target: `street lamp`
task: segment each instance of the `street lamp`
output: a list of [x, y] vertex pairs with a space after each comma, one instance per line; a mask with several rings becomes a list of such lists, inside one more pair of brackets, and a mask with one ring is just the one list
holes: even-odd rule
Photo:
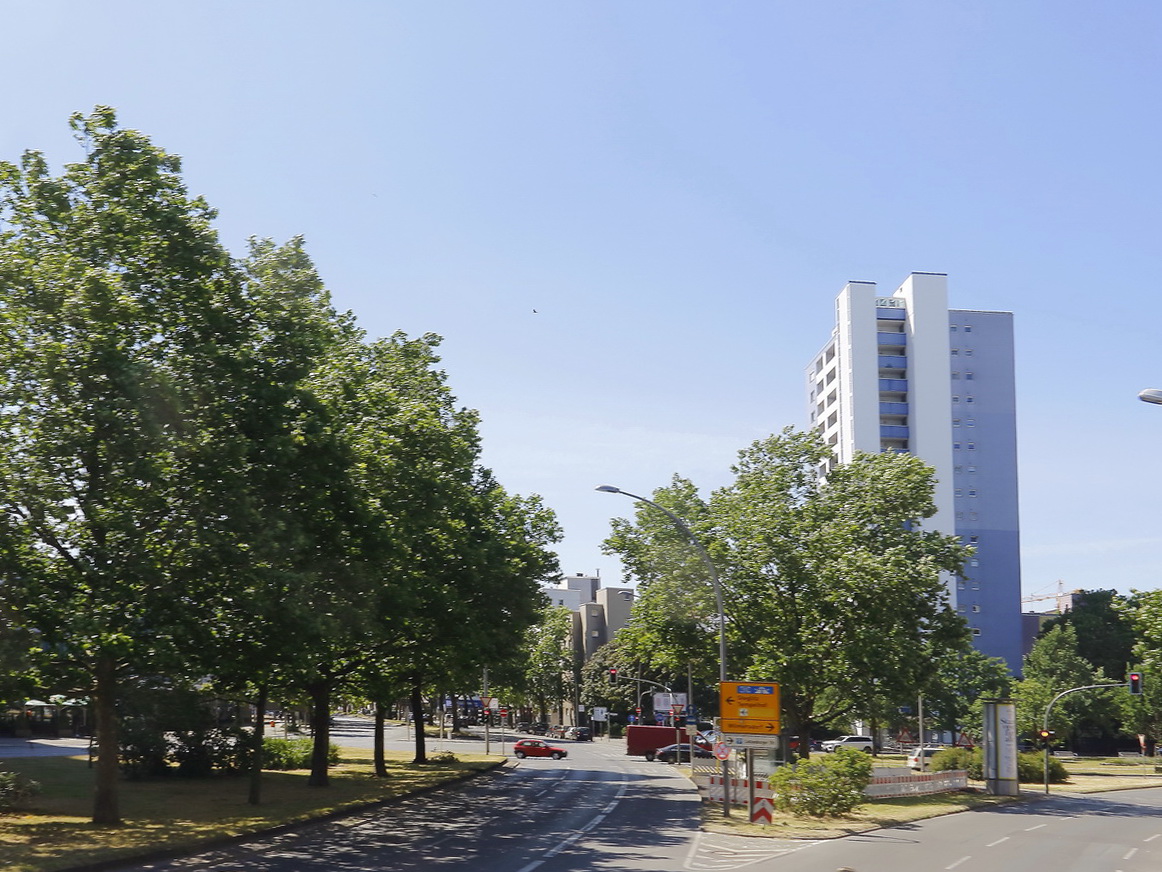
[[1162, 389], [1146, 389], [1139, 392], [1139, 399], [1144, 402], [1155, 404], [1162, 404]]
[[[648, 505], [664, 513], [687, 538], [695, 548], [705, 565], [713, 583], [719, 627], [719, 661], [720, 689], [726, 683], [727, 669], [727, 653], [725, 631], [725, 616], [721, 586], [716, 570], [707, 552], [683, 520], [674, 513], [662, 506], [642, 496], [630, 493], [611, 485], [602, 485], [595, 488], [598, 492], [621, 494]], [[721, 764], [723, 795], [723, 817], [730, 817], [730, 781], [727, 759], [722, 759]], [[693, 745], [691, 741], [691, 760], [693, 760]]]
[[721, 585], [715, 568], [707, 552], [684, 521], [668, 509], [642, 496], [630, 493], [612, 485], [603, 485], [596, 488], [598, 492], [621, 494], [650, 506], [664, 513], [689, 540], [704, 563], [712, 580], [715, 595], [719, 629], [719, 666], [720, 682], [725, 683], [727, 679], [727, 654], [725, 630], [725, 617]]

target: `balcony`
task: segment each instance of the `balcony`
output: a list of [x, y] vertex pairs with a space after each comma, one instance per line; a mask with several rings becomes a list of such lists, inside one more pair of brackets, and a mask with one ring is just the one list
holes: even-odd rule
[[905, 370], [907, 366], [907, 357], [900, 355], [878, 355], [878, 365], [881, 370], [886, 369], [892, 369]]
[[902, 425], [880, 425], [880, 436], [881, 440], [900, 441], [906, 441], [909, 437], [909, 427]]
[[906, 394], [908, 391], [908, 383], [907, 379], [897, 378], [879, 378], [879, 392], [884, 393], [888, 392], [895, 393], [902, 393]]
[[879, 407], [881, 416], [887, 415], [905, 417], [908, 415], [908, 403], [904, 402], [887, 402], [881, 401]]
[[877, 332], [877, 344], [881, 347], [906, 347], [906, 334], [901, 332]]

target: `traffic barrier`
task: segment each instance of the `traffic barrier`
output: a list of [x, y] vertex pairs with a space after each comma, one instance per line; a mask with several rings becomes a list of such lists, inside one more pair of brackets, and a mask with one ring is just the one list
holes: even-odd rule
[[865, 797], [876, 798], [899, 796], [924, 795], [946, 792], [967, 788], [967, 773], [962, 769], [941, 772], [874, 776], [864, 790]]

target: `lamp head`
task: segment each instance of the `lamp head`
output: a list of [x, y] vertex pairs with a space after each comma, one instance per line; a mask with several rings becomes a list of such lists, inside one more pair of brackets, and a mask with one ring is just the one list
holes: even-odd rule
[[621, 489], [615, 486], [609, 485], [602, 485], [595, 488], [596, 491], [610, 493], [622, 493]]
[[1162, 389], [1145, 389], [1140, 392], [1138, 396], [1141, 401], [1154, 404], [1162, 404]]

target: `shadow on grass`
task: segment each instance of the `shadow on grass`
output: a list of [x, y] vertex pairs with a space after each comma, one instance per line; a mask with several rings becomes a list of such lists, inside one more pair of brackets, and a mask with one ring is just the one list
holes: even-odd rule
[[307, 787], [307, 771], [263, 773], [263, 803], [257, 806], [248, 805], [248, 778], [244, 775], [218, 775], [207, 778], [185, 778], [176, 775], [120, 782], [122, 827], [96, 827], [90, 823], [94, 773], [85, 757], [22, 758], [4, 761], [4, 768], [25, 774], [41, 783], [42, 791], [28, 810], [0, 816], [0, 851], [6, 872], [44, 872], [149, 852], [175, 850], [220, 839], [320, 817], [422, 791], [472, 775], [496, 765], [497, 761], [481, 757], [474, 760], [415, 766], [408, 755], [389, 756], [387, 778], [375, 778], [369, 760], [349, 759], [332, 768], [330, 788]]

